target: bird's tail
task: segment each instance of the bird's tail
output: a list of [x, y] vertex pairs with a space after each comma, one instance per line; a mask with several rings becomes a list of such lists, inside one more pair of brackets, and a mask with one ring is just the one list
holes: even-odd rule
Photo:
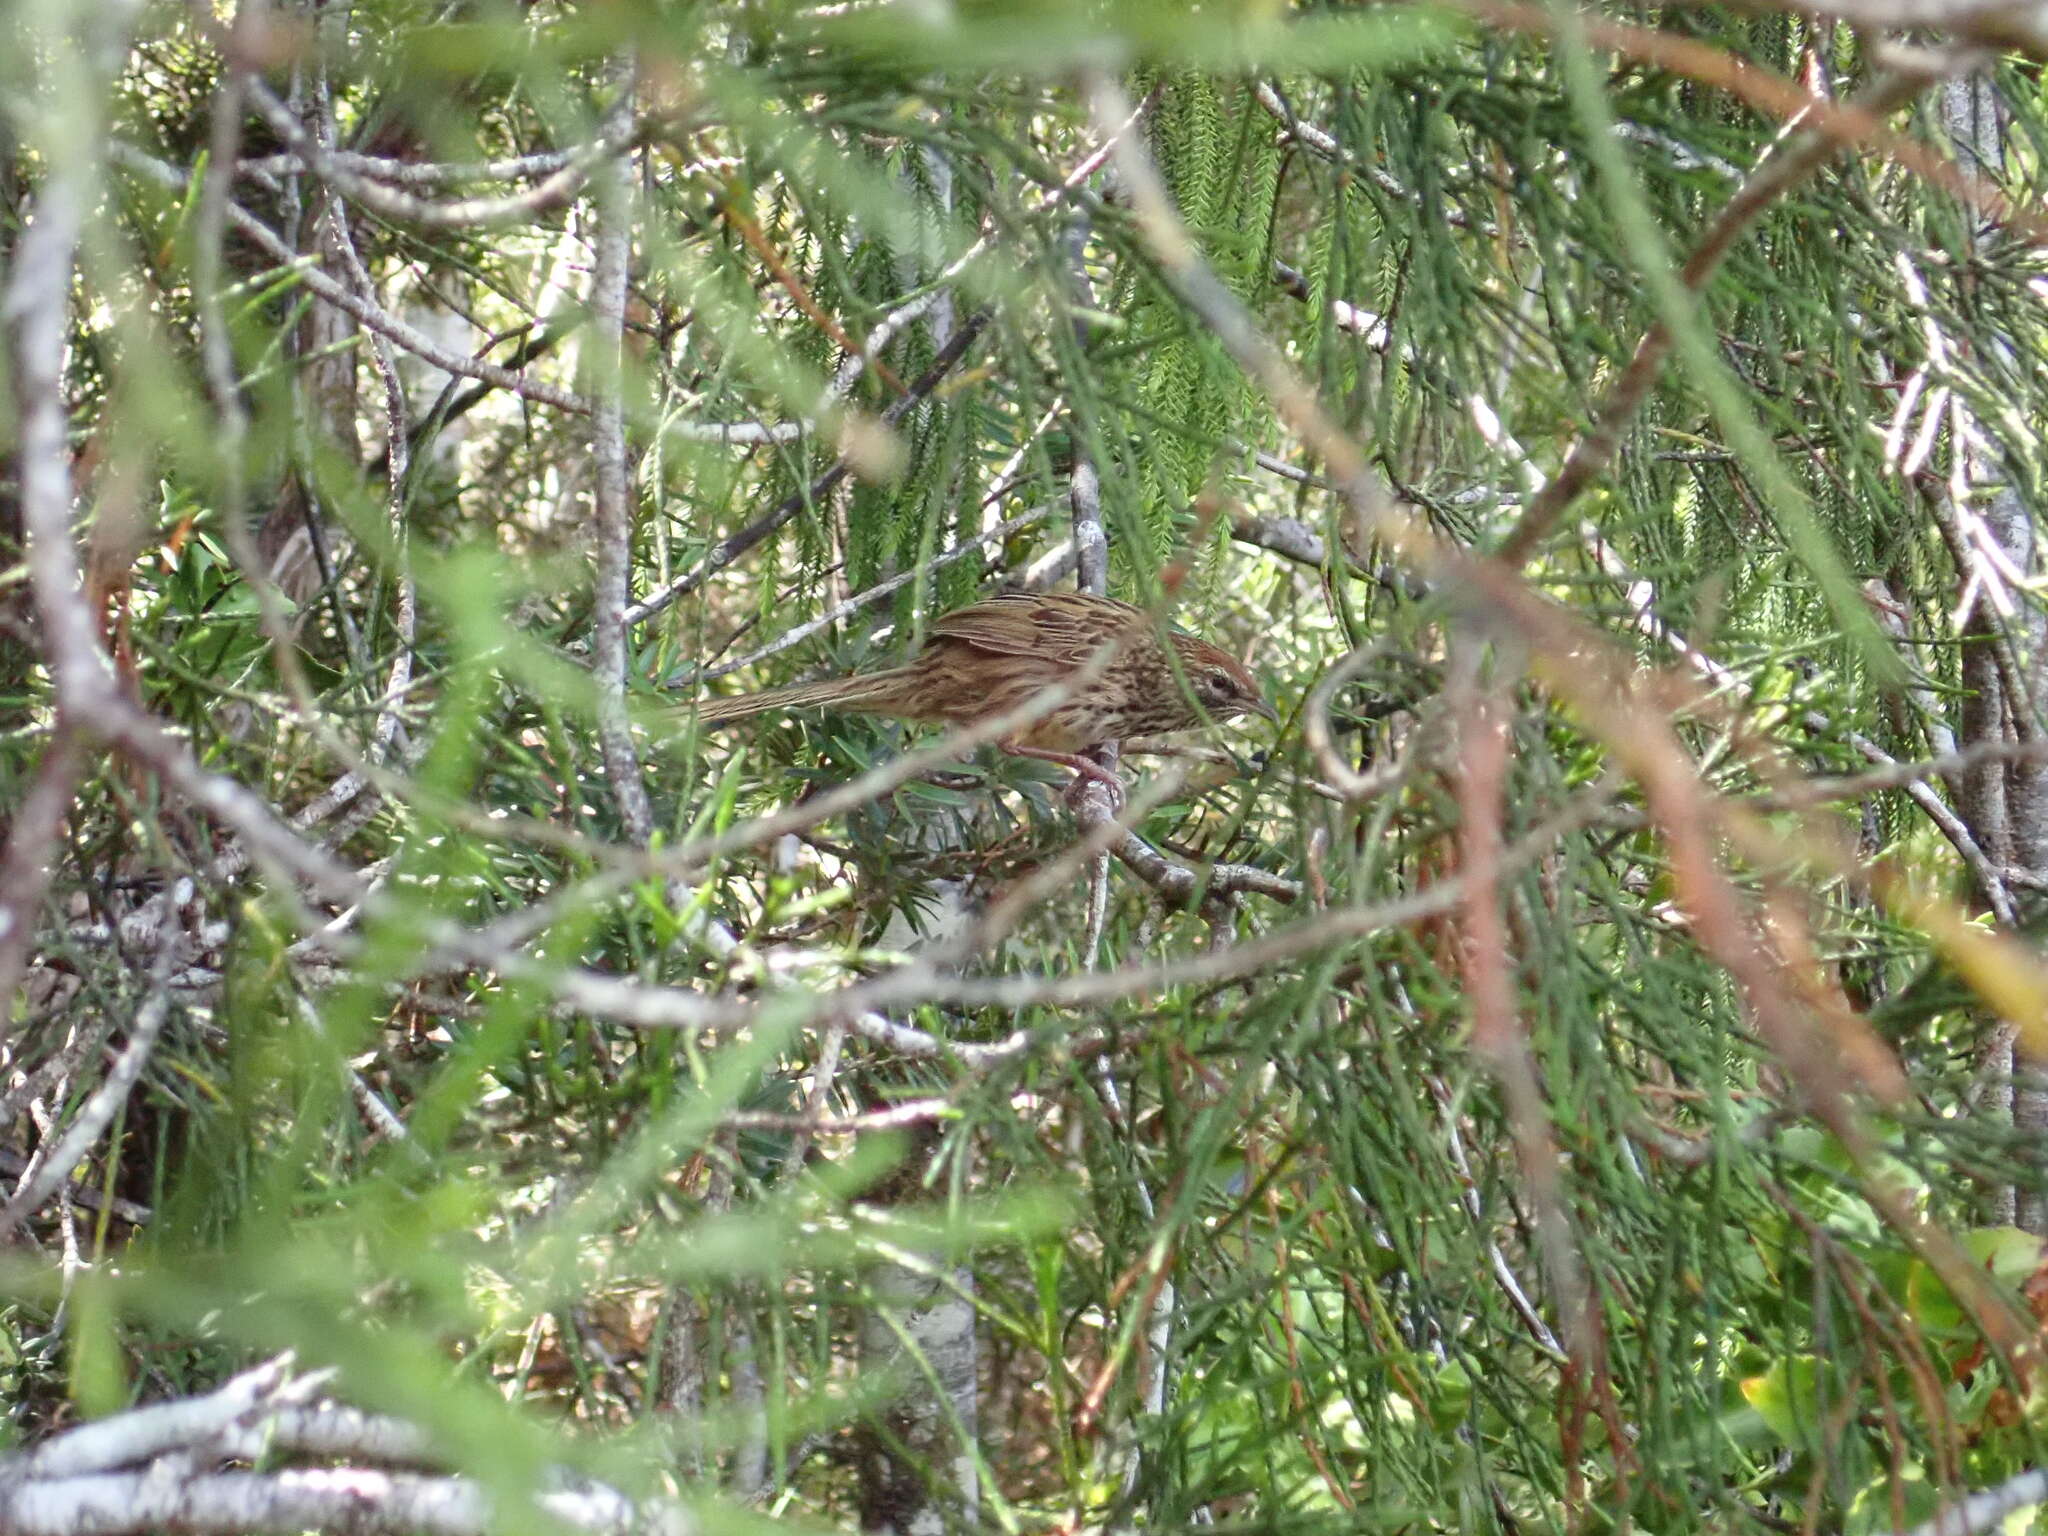
[[747, 694], [705, 699], [696, 704], [696, 719], [703, 724], [717, 724], [773, 711], [818, 707], [827, 707], [850, 712], [895, 713], [902, 703], [910, 669], [906, 668], [796, 685]]

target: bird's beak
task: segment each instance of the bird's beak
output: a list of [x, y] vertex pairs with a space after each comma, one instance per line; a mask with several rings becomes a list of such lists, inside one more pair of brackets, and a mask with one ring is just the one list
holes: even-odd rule
[[1257, 697], [1250, 706], [1253, 712], [1274, 723], [1279, 723], [1280, 717], [1274, 706], [1262, 697]]

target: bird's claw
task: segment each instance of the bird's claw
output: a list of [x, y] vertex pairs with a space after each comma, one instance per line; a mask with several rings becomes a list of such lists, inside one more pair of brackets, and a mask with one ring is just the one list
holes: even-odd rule
[[1106, 770], [1099, 770], [1095, 773], [1077, 771], [1074, 778], [1064, 792], [1063, 797], [1070, 810], [1078, 813], [1087, 794], [1092, 789], [1101, 789], [1108, 797], [1110, 815], [1120, 814], [1127, 803], [1127, 792], [1121, 780]]

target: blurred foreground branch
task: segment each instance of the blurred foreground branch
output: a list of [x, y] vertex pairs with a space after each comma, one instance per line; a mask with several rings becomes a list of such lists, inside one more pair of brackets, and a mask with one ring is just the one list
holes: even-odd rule
[[[469, 1478], [390, 1469], [434, 1460], [433, 1437], [401, 1421], [368, 1416], [316, 1397], [327, 1375], [291, 1378], [286, 1357], [240, 1375], [210, 1394], [128, 1411], [58, 1435], [32, 1450], [0, 1460], [0, 1536], [150, 1536], [169, 1529], [201, 1536], [340, 1530], [372, 1536], [413, 1536], [424, 1529], [446, 1536], [488, 1536], [508, 1513], [485, 1487]], [[638, 1502], [601, 1485], [559, 1474], [560, 1487], [532, 1495], [530, 1514], [573, 1531], [685, 1536], [699, 1528], [678, 1506], [660, 1501]], [[290, 1459], [297, 1456], [356, 1464], [246, 1471], [208, 1471], [220, 1462]]]

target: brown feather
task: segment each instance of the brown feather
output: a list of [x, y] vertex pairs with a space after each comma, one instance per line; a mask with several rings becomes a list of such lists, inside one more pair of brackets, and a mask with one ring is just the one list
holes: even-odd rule
[[710, 725], [776, 710], [825, 707], [928, 723], [962, 725], [1010, 712], [1048, 686], [1070, 678], [1107, 647], [1115, 652], [1088, 684], [1005, 745], [1068, 762], [1068, 755], [1128, 735], [1181, 730], [1251, 712], [1274, 717], [1249, 672], [1235, 657], [1191, 635], [1160, 627], [1146, 610], [1115, 600], [1078, 593], [1009, 593], [942, 615], [932, 623], [927, 645], [907, 665], [886, 672], [816, 682], [702, 702], [697, 718]]
[[894, 713], [892, 706], [902, 699], [906, 682], [913, 676], [911, 667], [882, 672], [794, 685], [747, 694], [702, 700], [697, 709], [697, 718], [703, 724], [715, 724], [773, 711], [823, 706], [851, 712]]
[[943, 615], [932, 623], [933, 638], [956, 640], [980, 650], [1001, 654], [1036, 657], [1052, 652], [1080, 666], [1122, 623], [1134, 633], [1151, 626], [1143, 610], [1121, 601], [1078, 593], [1007, 593]]

